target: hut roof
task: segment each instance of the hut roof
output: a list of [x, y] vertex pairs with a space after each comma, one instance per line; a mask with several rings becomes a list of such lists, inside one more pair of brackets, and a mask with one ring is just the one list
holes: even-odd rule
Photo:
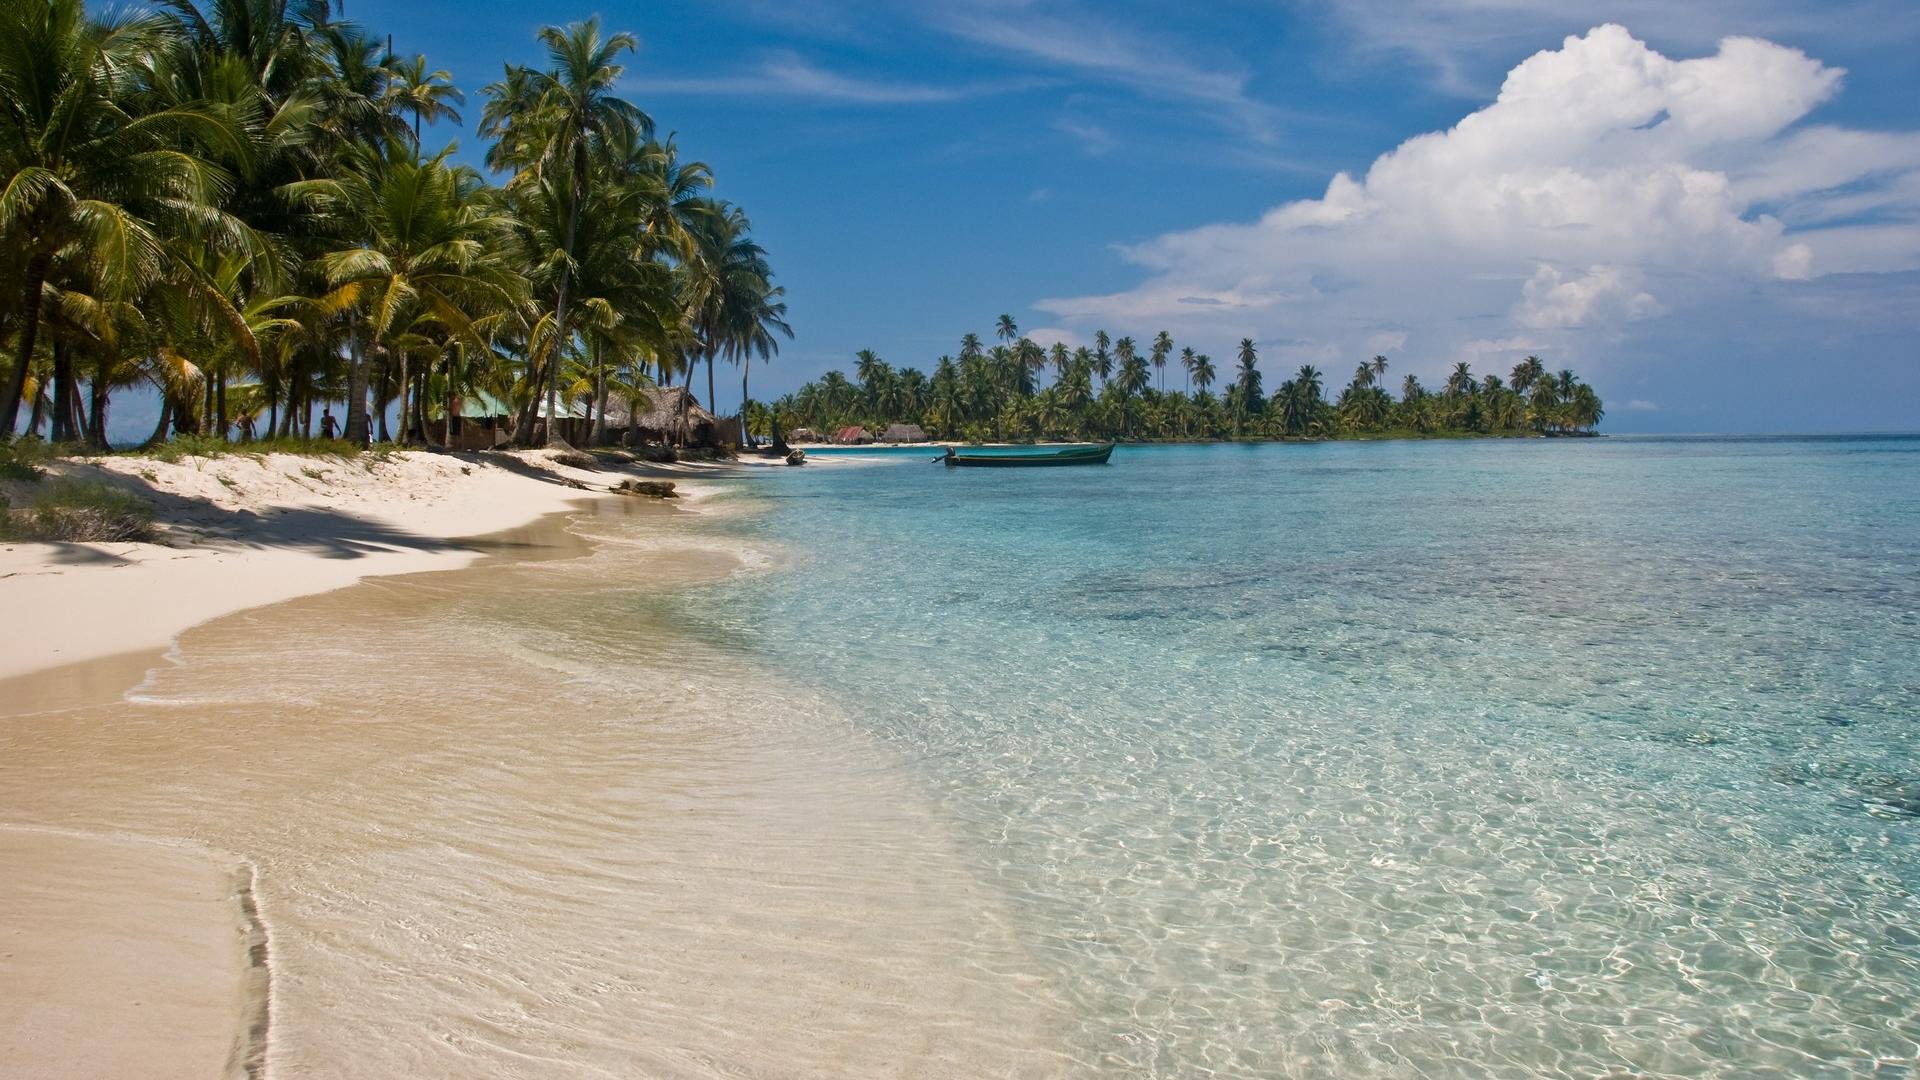
[[888, 442], [922, 442], [927, 441], [927, 435], [919, 425], [908, 423], [894, 423], [889, 425], [882, 436], [882, 440]]
[[[715, 417], [700, 406], [686, 387], [655, 387], [642, 390], [638, 400], [639, 407], [638, 426], [653, 431], [670, 431], [684, 419], [689, 426], [715, 423]], [[626, 395], [610, 394], [607, 406], [607, 423], [609, 427], [628, 427], [630, 405]]]
[[455, 397], [456, 414], [464, 419], [482, 419], [494, 417], [511, 416], [515, 410], [507, 402], [484, 390], [479, 390]]
[[834, 441], [842, 443], [853, 443], [872, 440], [870, 433], [863, 427], [850, 425], [839, 428], [834, 435]]

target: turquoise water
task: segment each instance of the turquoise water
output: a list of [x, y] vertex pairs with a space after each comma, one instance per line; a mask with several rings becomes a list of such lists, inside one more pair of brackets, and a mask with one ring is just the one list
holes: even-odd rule
[[1090, 1073], [1118, 1075], [1909, 1076], [1920, 1047], [1920, 439], [1614, 439], [1122, 448], [1103, 470], [945, 470], [915, 457], [767, 471], [737, 493], [765, 508], [725, 527], [792, 553], [785, 569], [707, 589], [675, 616], [836, 698], [899, 754], [962, 836], [979, 876], [1011, 905], [1022, 938], [1076, 1009], [1067, 1052]]

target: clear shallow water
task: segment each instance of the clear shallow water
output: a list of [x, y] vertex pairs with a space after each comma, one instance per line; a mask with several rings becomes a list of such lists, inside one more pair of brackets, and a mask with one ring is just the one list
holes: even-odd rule
[[1006, 901], [1019, 937], [1072, 1005], [1066, 1052], [1084, 1071], [1133, 1075], [1900, 1075], [1920, 1054], [1920, 759], [1920, 440], [1618, 439], [1605, 440], [1123, 448], [1106, 470], [952, 471], [910, 458], [772, 471], [746, 485], [769, 512], [729, 520], [727, 532], [794, 552], [784, 572], [726, 582], [673, 602], [681, 627], [834, 699], [903, 760], [961, 834], [972, 870]]

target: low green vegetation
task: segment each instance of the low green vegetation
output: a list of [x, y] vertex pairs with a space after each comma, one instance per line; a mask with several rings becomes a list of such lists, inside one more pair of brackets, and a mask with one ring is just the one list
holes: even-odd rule
[[51, 450], [43, 444], [29, 439], [10, 442], [0, 442], [0, 481], [33, 482], [40, 480], [43, 464], [51, 454]]
[[[804, 427], [826, 436], [849, 425], [879, 432], [893, 423], [916, 423], [935, 438], [993, 441], [1045, 439], [1129, 439], [1142, 440], [1521, 436], [1590, 433], [1605, 414], [1600, 397], [1571, 371], [1549, 372], [1539, 357], [1527, 356], [1505, 378], [1474, 374], [1467, 363], [1457, 363], [1442, 386], [1429, 390], [1411, 373], [1402, 379], [1397, 397], [1386, 388], [1391, 362], [1382, 355], [1361, 363], [1336, 395], [1318, 367], [1303, 365], [1268, 395], [1255, 341], [1242, 340], [1229, 370], [1189, 348], [1179, 350], [1163, 330], [1144, 351], [1130, 338], [1096, 334], [1093, 346], [1071, 349], [1058, 342], [1048, 349], [1019, 334], [1010, 315], [998, 322], [1000, 344], [986, 348], [975, 333], [963, 337], [957, 357], [941, 356], [930, 376], [916, 368], [895, 368], [867, 349], [857, 355], [853, 379], [835, 370], [764, 409], [749, 411], [750, 427], [766, 433], [776, 417], [785, 431]], [[1170, 365], [1184, 381], [1184, 389], [1165, 389]]]
[[25, 507], [14, 508], [0, 498], [0, 539], [27, 541], [75, 542], [122, 542], [151, 540], [154, 535], [152, 506], [126, 491], [98, 481], [59, 479], [41, 484]]

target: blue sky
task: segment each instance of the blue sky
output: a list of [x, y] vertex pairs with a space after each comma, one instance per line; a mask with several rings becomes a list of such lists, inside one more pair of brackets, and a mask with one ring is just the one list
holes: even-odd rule
[[[1380, 0], [1154, 5], [962, 0], [935, 4], [761, 3], [584, 6], [349, 0], [347, 14], [451, 71], [469, 95], [469, 120], [503, 60], [536, 61], [535, 29], [592, 14], [641, 36], [624, 88], [689, 155], [715, 167], [721, 195], [746, 206], [788, 292], [796, 339], [753, 380], [756, 398], [788, 390], [870, 347], [897, 365], [927, 366], [1006, 310], [1038, 338], [1084, 341], [1098, 328], [1145, 339], [1161, 328], [1221, 360], [1242, 335], [1258, 339], [1270, 382], [1308, 361], [1339, 382], [1374, 351], [1432, 384], [1457, 359], [1503, 374], [1526, 351], [1580, 370], [1607, 398], [1609, 431], [1810, 431], [1920, 429], [1920, 64], [1920, 10], [1908, 0], [1841, 0], [1828, 4]], [[719, 406], [737, 404], [738, 375], [723, 370]], [[473, 156], [478, 142], [442, 124]]]

